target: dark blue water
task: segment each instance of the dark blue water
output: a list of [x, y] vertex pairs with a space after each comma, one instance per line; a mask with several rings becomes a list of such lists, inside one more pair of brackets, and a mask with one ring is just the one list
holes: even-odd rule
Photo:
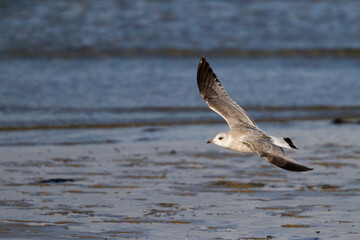
[[158, 124], [201, 123], [222, 121], [217, 115], [209, 111], [198, 93], [196, 82], [196, 71], [200, 55], [207, 57], [214, 70], [231, 96], [257, 120], [320, 119], [330, 119], [341, 116], [356, 117], [360, 115], [359, 85], [360, 45], [358, 39], [360, 32], [360, 2], [348, 0], [346, 4], [340, 1], [196, 1], [63, 1], [19, 1], [0, 1], [0, 129], [12, 129], [66, 127], [96, 127]]
[[202, 50], [230, 48], [235, 49], [273, 49], [324, 48], [328, 49], [337, 48], [359, 48], [360, 16], [360, 2], [355, 0], [341, 1], [337, 0], [323, 1], [310, 0], [298, 1], [269, 1], [265, 0], [255, 1], [221, 1], [217, 0], [185, 1], [180, 0], [158, 1], [151, 0], [127, 1], [99, 1], [95, 0], [85, 1], [55, 1], [37, 0], [29, 2], [25, 0], [1, 1], [0, 6], [0, 51], [7, 51], [45, 52], [52, 51], [56, 52], [86, 50], [105, 50], [112, 51], [122, 49], [175, 49]]
[[[138, 59], [118, 58], [85, 59], [8, 59], [0, 61], [1, 84], [0, 95], [0, 127], [18, 126], [66, 126], [90, 124], [105, 124], [158, 123], [221, 120], [215, 113], [210, 112], [198, 92], [196, 81], [197, 58], [144, 58]], [[256, 119], [319, 118], [323, 117], [332, 118], [344, 115], [358, 117], [360, 101], [358, 91], [360, 84], [358, 77], [360, 73], [360, 59], [340, 59], [318, 58], [314, 59], [300, 58], [285, 59], [281, 58], [249, 59], [209, 58], [210, 63], [230, 95]]]

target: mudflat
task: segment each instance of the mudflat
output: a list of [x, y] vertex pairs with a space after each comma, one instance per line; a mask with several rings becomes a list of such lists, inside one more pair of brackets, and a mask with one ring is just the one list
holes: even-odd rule
[[[360, 212], [358, 207], [360, 188], [358, 124], [335, 125], [328, 121], [294, 121], [289, 123], [260, 123], [261, 127], [280, 136], [289, 132], [301, 150], [288, 152], [298, 161], [313, 167], [314, 171], [303, 173], [288, 172], [268, 164], [258, 156], [233, 152], [204, 143], [207, 138], [226, 126], [217, 124], [181, 126], [78, 130], [36, 130], [37, 135], [47, 135], [51, 145], [37, 142], [7, 146], [0, 147], [0, 230], [2, 238], [53, 239], [73, 238], [86, 239], [138, 238], [157, 239], [272, 239], [316, 239], [341, 238], [354, 239], [359, 237]], [[111, 141], [96, 144], [81, 140], [92, 139], [96, 136], [120, 136], [117, 142]]]

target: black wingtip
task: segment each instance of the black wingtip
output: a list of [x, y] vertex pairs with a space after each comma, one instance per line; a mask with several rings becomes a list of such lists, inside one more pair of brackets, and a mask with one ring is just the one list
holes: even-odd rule
[[307, 166], [297, 164], [290, 162], [285, 162], [287, 163], [279, 168], [281, 168], [289, 171], [302, 172], [309, 171], [313, 170], [313, 168], [305, 167]]
[[213, 81], [218, 81], [216, 76], [206, 59], [202, 56], [200, 59], [200, 60], [197, 72], [197, 81], [200, 93], [205, 89], [208, 88], [209, 84]]
[[207, 61], [205, 57], [201, 56], [200, 61], [200, 63], [205, 62]]

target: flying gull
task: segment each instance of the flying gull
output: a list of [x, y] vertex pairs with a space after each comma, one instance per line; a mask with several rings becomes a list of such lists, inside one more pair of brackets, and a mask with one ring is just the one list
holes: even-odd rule
[[285, 154], [283, 148], [298, 149], [289, 137], [277, 137], [271, 136], [258, 128], [254, 120], [234, 101], [230, 98], [205, 58], [201, 57], [197, 73], [197, 81], [201, 97], [202, 97], [210, 109], [211, 109], [223, 117], [230, 127], [230, 131], [218, 133], [213, 139], [208, 141], [207, 143], [213, 143], [219, 146], [239, 152], [254, 153], [258, 154], [268, 162], [288, 171], [296, 171], [298, 172], [314, 170], [299, 163]]

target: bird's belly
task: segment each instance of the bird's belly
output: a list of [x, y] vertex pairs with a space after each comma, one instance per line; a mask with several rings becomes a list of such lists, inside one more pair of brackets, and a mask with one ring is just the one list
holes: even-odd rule
[[236, 144], [235, 146], [231, 146], [230, 149], [238, 152], [249, 153], [254, 153], [253, 149], [250, 148], [246, 145], [240, 142], [241, 143]]

